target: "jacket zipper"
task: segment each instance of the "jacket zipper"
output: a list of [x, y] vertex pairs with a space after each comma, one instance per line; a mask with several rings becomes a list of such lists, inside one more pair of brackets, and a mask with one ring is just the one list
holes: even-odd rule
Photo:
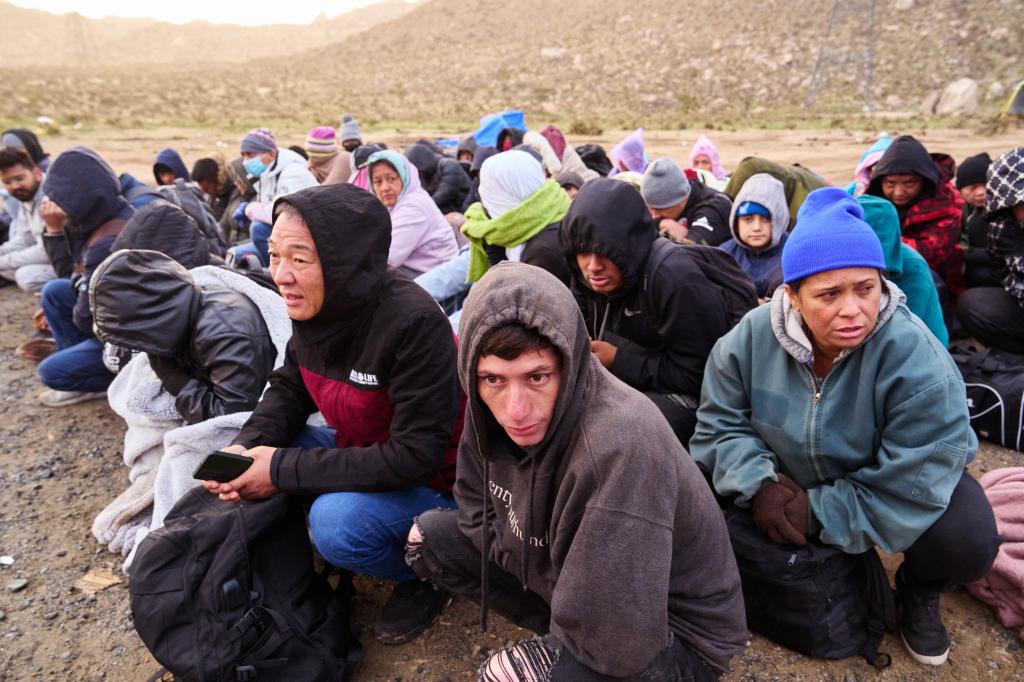
[[838, 364], [846, 358], [841, 358], [835, 362], [823, 378], [819, 379], [812, 369], [803, 364], [811, 378], [813, 395], [811, 401], [811, 412], [806, 435], [806, 440], [808, 444], [808, 456], [820, 481], [824, 483], [828, 480], [823, 466], [817, 453], [816, 442], [816, 428], [819, 412], [819, 405], [823, 397], [825, 385]]

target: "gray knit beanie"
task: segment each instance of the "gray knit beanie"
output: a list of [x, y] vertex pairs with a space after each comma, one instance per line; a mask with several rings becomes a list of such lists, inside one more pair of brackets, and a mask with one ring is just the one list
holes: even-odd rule
[[649, 165], [644, 174], [641, 185], [641, 193], [645, 203], [648, 207], [658, 209], [674, 206], [681, 203], [687, 199], [691, 190], [690, 182], [676, 162], [668, 157], [661, 157]]
[[347, 113], [343, 115], [341, 128], [339, 132], [338, 139], [343, 142], [347, 140], [357, 140], [362, 141], [361, 133], [358, 122], [352, 115]]

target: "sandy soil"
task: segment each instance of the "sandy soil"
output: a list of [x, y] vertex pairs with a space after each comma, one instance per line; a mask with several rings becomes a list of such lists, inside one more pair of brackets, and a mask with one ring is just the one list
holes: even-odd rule
[[[32, 366], [14, 357], [14, 348], [31, 334], [32, 297], [10, 287], [0, 290], [0, 554], [13, 556], [14, 564], [0, 569], [0, 680], [144, 680], [158, 667], [133, 631], [125, 584], [87, 596], [72, 585], [95, 567], [117, 570], [122, 560], [99, 546], [88, 531], [95, 515], [127, 485], [127, 472], [120, 457], [124, 426], [103, 401], [49, 411], [35, 400], [41, 388]], [[894, 637], [888, 635], [882, 649], [893, 655], [893, 667], [879, 674], [858, 658], [835, 662], [812, 661], [754, 636], [745, 654], [735, 662], [728, 680], [856, 680], [868, 678], [927, 680], [1024, 679], [1024, 659], [1017, 636], [999, 625], [987, 608], [961, 591], [943, 598], [943, 615], [954, 642], [949, 664], [935, 669], [914, 664]], [[438, 624], [413, 643], [395, 647], [380, 646], [371, 636], [372, 621], [391, 588], [378, 580], [358, 579], [354, 620], [366, 647], [358, 680], [469, 680], [489, 650], [523, 638], [527, 634], [493, 616], [491, 633], [479, 634], [477, 607], [460, 599], [447, 609]], [[844, 181], [866, 143], [839, 131], [759, 132], [716, 134], [728, 164], [753, 153], [784, 161], [799, 161]], [[44, 140], [53, 153], [80, 143], [95, 147], [117, 167], [149, 178], [148, 160], [163, 146], [177, 146], [189, 162], [216, 149], [218, 139], [234, 148], [236, 137], [209, 131], [128, 131]], [[984, 149], [994, 153], [1020, 143], [1011, 136], [980, 138], [963, 131], [928, 132], [925, 144], [953, 152], [958, 157]], [[985, 444], [971, 470], [975, 476], [995, 468], [1024, 465], [1024, 455]], [[682, 158], [695, 133], [652, 134], [654, 151]], [[393, 143], [414, 139], [420, 135], [395, 131], [375, 137]], [[14, 594], [5, 586], [16, 579], [27, 579], [27, 586]], [[898, 566], [899, 557], [885, 557], [890, 573]]]

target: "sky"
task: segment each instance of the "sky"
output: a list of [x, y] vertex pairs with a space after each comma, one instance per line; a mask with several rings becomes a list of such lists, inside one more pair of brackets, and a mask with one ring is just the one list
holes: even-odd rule
[[229, 23], [249, 25], [280, 23], [292, 23], [303, 24], [311, 22], [321, 13], [332, 17], [347, 11], [372, 4], [381, 0], [288, 0], [284, 2], [270, 2], [226, 0], [114, 0], [13, 0], [12, 4], [20, 7], [38, 9], [55, 13], [77, 12], [89, 18], [101, 18], [105, 16], [132, 17], [146, 17], [177, 23], [184, 23], [199, 19], [217, 23]]

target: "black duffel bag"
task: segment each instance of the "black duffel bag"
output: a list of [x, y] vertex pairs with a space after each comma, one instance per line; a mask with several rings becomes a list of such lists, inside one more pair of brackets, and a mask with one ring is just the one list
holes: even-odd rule
[[1024, 427], [1024, 356], [1012, 354], [995, 348], [980, 350], [971, 346], [960, 346], [952, 349], [951, 354], [962, 374], [966, 387], [971, 426], [980, 438], [1018, 451], [1022, 450]]
[[149, 533], [140, 545], [130, 568], [129, 592], [135, 629], [151, 653], [180, 682], [347, 681], [360, 655], [360, 646], [350, 629], [351, 580], [342, 580], [337, 590], [331, 589], [324, 576], [314, 570], [313, 553], [300, 500], [281, 494], [262, 501], [226, 503], [201, 487], [186, 493], [166, 517], [164, 527]]
[[752, 630], [781, 645], [814, 658], [837, 659], [860, 655], [877, 668], [891, 665], [891, 656], [877, 651], [885, 632], [895, 628], [895, 596], [875, 548], [861, 554], [848, 554], [835, 547], [811, 541], [802, 546], [776, 544], [756, 527], [749, 510], [731, 506], [726, 513], [728, 530], [740, 572], [748, 624]]

